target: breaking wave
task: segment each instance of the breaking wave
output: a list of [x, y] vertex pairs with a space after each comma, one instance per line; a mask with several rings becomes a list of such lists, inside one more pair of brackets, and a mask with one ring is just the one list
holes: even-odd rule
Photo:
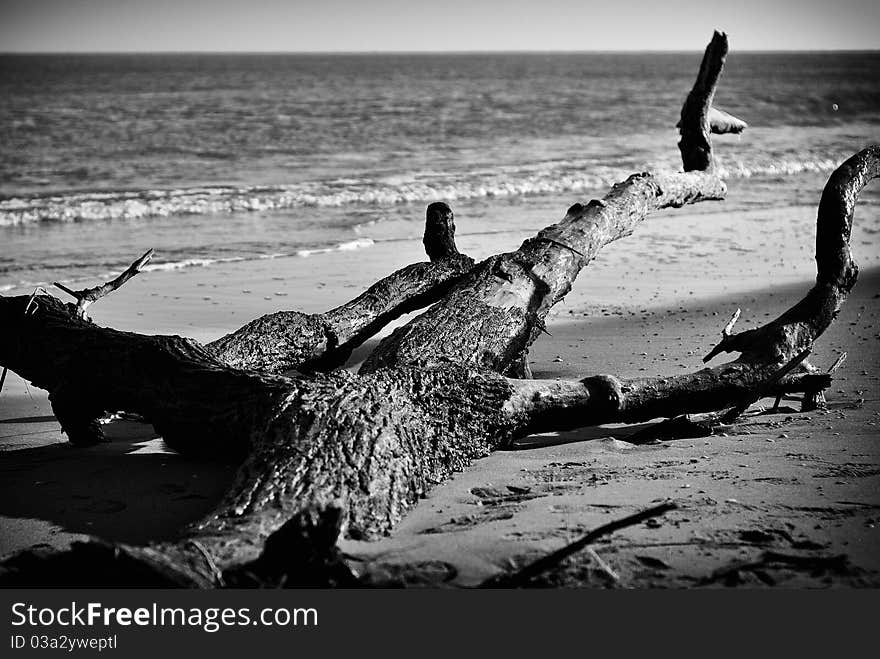
[[[418, 174], [394, 179], [343, 179], [278, 186], [215, 187], [113, 192], [83, 192], [15, 197], [0, 200], [0, 226], [11, 226], [37, 222], [75, 222], [109, 220], [131, 220], [179, 215], [204, 215], [267, 211], [305, 207], [340, 207], [360, 205], [389, 206], [405, 203], [424, 203], [488, 197], [514, 197], [553, 193], [601, 191], [638, 169], [600, 166], [591, 161], [560, 161], [454, 175], [439, 173]], [[719, 162], [719, 173], [724, 178], [747, 178], [763, 176], [791, 176], [832, 171], [840, 161], [829, 158], [802, 160], [766, 160]], [[661, 164], [672, 168], [672, 162]]]
[[[143, 268], [144, 272], [160, 271], [167, 272], [230, 263], [291, 257], [307, 257], [318, 254], [356, 250], [371, 247], [376, 242], [366, 237], [353, 240], [343, 241], [327, 246], [283, 252], [225, 257], [211, 257], [191, 258], [150, 263]], [[79, 263], [56, 264], [57, 269], [70, 269], [80, 272], [80, 276], [73, 278], [60, 278], [61, 283], [68, 283], [85, 279], [102, 281], [116, 276], [125, 264], [107, 263], [102, 265], [109, 270], [95, 271], [93, 262]], [[38, 286], [49, 286], [51, 282], [38, 279], [26, 278], [14, 283], [0, 284], [0, 294], [13, 290]], [[27, 268], [18, 268], [19, 272], [27, 271]]]

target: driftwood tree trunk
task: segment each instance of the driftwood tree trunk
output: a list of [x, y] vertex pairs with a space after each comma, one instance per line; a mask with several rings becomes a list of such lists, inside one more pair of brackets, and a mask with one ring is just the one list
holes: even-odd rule
[[[636, 174], [618, 185], [602, 200], [572, 206], [563, 219], [525, 242], [517, 251], [493, 257], [476, 266], [455, 250], [449, 208], [429, 206], [426, 245], [431, 262], [399, 271], [347, 305], [318, 317], [285, 312], [262, 318], [207, 347], [179, 337], [144, 336], [95, 326], [73, 308], [49, 296], [0, 298], [0, 363], [49, 391], [58, 419], [71, 438], [95, 439], [87, 425], [105, 410], [125, 409], [145, 415], [174, 448], [192, 453], [229, 451], [245, 457], [232, 485], [213, 513], [183, 531], [179, 540], [136, 547], [93, 540], [59, 553], [24, 552], [3, 562], [0, 580], [7, 585], [261, 586], [354, 584], [358, 579], [335, 547], [340, 533], [366, 538], [385, 533], [430, 488], [497, 447], [533, 431], [740, 407], [757, 396], [785, 391], [815, 393], [828, 385], [830, 377], [817, 375], [802, 361], [813, 342], [828, 325], [856, 279], [848, 244], [854, 204], [861, 186], [878, 173], [879, 148], [872, 147], [849, 159], [831, 178], [819, 206], [818, 283], [803, 301], [766, 326], [736, 335], [727, 332], [717, 351], [738, 351], [742, 356], [727, 364], [684, 376], [631, 380], [603, 374], [572, 382], [514, 379], [504, 374], [523, 374], [524, 354], [541, 329], [547, 310], [569, 291], [576, 276], [603, 245], [629, 233], [654, 209], [723, 197], [724, 187], [711, 171], [710, 104], [727, 48], [725, 36], [716, 33], [705, 55], [698, 81], [682, 112], [682, 153], [700, 152], [702, 135], [709, 145], [708, 164], [684, 174]], [[435, 300], [434, 306], [383, 341], [358, 374], [319, 370], [344, 359], [345, 352], [397, 314]], [[316, 371], [272, 375], [295, 366]]]
[[400, 316], [431, 304], [440, 299], [460, 277], [474, 267], [473, 259], [459, 253], [454, 240], [455, 229], [452, 210], [445, 203], [437, 202], [427, 207], [424, 243], [430, 262], [410, 265], [381, 280], [353, 300], [323, 314], [305, 314], [295, 311], [282, 311], [266, 315], [208, 345], [215, 355], [232, 366], [274, 372], [296, 369], [303, 370], [324, 370], [343, 365], [355, 348]]

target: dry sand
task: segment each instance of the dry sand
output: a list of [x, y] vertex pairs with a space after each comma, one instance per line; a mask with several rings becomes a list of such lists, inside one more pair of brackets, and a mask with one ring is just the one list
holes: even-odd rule
[[[802, 414], [794, 401], [776, 415], [752, 415], [729, 436], [673, 441], [638, 447], [625, 442], [634, 428], [606, 427], [531, 437], [482, 461], [430, 493], [388, 538], [370, 543], [345, 541], [345, 550], [396, 564], [400, 582], [469, 585], [559, 547], [589, 529], [671, 497], [682, 507], [659, 520], [622, 531], [594, 545], [600, 560], [583, 551], [541, 580], [547, 584], [631, 587], [714, 585], [855, 586], [880, 584], [880, 455], [878, 373], [880, 270], [866, 269], [837, 322], [821, 339], [811, 362], [829, 366], [841, 350], [850, 357], [828, 394], [829, 410]], [[741, 236], [726, 250], [713, 245], [706, 252], [662, 244], [670, 229], [713, 235], [709, 219], [724, 209], [710, 206], [709, 210], [660, 216], [620, 247], [614, 246], [578, 280], [576, 289], [548, 320], [549, 331], [535, 344], [530, 357], [536, 377], [577, 377], [604, 372], [627, 376], [670, 374], [697, 369], [733, 309], [742, 307], [741, 329], [764, 322], [798, 299], [810, 285], [810, 238], [769, 234], [752, 253], [740, 248]], [[233, 463], [193, 461], [167, 451], [149, 426], [120, 420], [107, 426], [112, 443], [80, 450], [67, 445], [43, 393], [10, 374], [0, 400], [0, 554], [44, 544], [60, 547], [86, 533], [129, 543], [172, 537], [181, 526], [211, 509], [235, 470]], [[177, 333], [210, 340], [262, 313], [284, 308], [320, 311], [351, 297], [391, 269], [422, 258], [418, 240], [379, 244], [366, 250], [171, 272], [147, 272], [92, 308], [98, 323], [150, 333]], [[460, 247], [477, 257], [515, 246], [526, 234], [464, 235]], [[871, 265], [880, 256], [874, 236], [861, 237], [856, 256]], [[810, 207], [774, 210], [815, 217]], [[375, 341], [355, 354], [351, 368]]]

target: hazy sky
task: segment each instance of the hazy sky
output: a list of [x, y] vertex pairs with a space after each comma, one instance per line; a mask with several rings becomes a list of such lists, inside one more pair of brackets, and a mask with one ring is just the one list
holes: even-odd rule
[[880, 49], [880, 0], [653, 0], [434, 0], [426, 3], [420, 0], [0, 0], [0, 52], [93, 51], [394, 51], [499, 50], [691, 50], [704, 48], [714, 27], [728, 32], [733, 50], [815, 49]]

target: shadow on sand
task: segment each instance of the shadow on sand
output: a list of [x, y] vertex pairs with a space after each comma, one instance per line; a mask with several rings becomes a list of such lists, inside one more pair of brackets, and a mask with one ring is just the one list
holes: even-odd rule
[[[110, 442], [90, 448], [77, 448], [65, 442], [0, 453], [0, 516], [10, 518], [40, 519], [56, 525], [68, 532], [95, 535], [108, 540], [135, 543], [171, 538], [186, 524], [204, 515], [218, 502], [237, 468], [235, 463], [189, 459], [168, 450], [150, 425], [128, 421], [118, 421], [104, 426]], [[9, 419], [3, 423], [46, 423], [55, 417], [39, 417]]]

